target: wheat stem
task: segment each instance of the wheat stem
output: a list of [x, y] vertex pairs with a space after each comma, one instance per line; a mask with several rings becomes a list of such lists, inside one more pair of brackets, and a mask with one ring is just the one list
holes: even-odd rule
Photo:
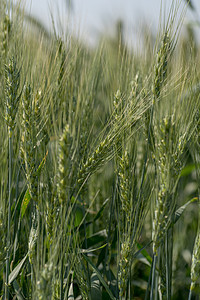
[[19, 85], [19, 78], [20, 72], [16, 69], [16, 64], [13, 58], [5, 68], [5, 81], [6, 85], [5, 92], [6, 99], [5, 101], [6, 113], [5, 120], [7, 124], [8, 130], [9, 155], [8, 170], [8, 176], [9, 180], [8, 185], [8, 195], [9, 193], [8, 202], [8, 213], [7, 236], [7, 245], [6, 266], [6, 270], [5, 293], [5, 300], [9, 299], [9, 288], [8, 284], [9, 282], [10, 264], [9, 266], [10, 260], [10, 256], [11, 224], [11, 206], [12, 184], [12, 147], [13, 131], [15, 126], [15, 122], [16, 114], [18, 109], [19, 101], [20, 96], [17, 96]]
[[6, 265], [6, 274], [5, 293], [5, 298], [6, 300], [9, 299], [9, 282], [10, 264], [10, 234], [11, 216], [11, 201], [12, 183], [12, 131], [10, 127], [9, 129], [9, 180], [8, 187], [9, 191], [8, 204], [8, 216], [7, 235], [7, 246]]
[[152, 278], [151, 287], [150, 296], [150, 300], [153, 300], [154, 298], [154, 286], [156, 275], [156, 269], [157, 257], [154, 253], [153, 255], [153, 259], [152, 262], [153, 266], [152, 273]]

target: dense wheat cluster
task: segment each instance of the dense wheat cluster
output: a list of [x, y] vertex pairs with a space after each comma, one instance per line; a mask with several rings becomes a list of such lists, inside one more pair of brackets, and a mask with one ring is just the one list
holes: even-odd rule
[[0, 193], [0, 299], [37, 299], [84, 300], [181, 299], [200, 299], [200, 213], [199, 200], [200, 178], [200, 118], [199, 47], [193, 27], [184, 25], [184, 16], [187, 9], [193, 9], [189, 1], [172, 1], [170, 9], [161, 20], [156, 41], [145, 31], [141, 51], [136, 51], [125, 45], [121, 21], [117, 25], [117, 36], [102, 38], [93, 49], [68, 33], [62, 35], [56, 30], [51, 34], [37, 21], [25, 14], [21, 5], [9, 6], [8, 1], [0, 0]]

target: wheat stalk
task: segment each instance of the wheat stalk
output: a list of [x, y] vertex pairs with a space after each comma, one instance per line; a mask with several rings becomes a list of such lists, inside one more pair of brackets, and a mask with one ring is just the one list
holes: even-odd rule
[[9, 63], [9, 64], [5, 66], [5, 86], [6, 84], [5, 93], [5, 108], [6, 106], [5, 119], [8, 127], [9, 145], [9, 181], [8, 186], [9, 192], [8, 190], [9, 195], [8, 202], [8, 213], [7, 236], [7, 246], [6, 267], [6, 271], [5, 294], [5, 299], [9, 299], [8, 280], [10, 271], [10, 267], [9, 263], [10, 259], [10, 249], [11, 245], [10, 243], [11, 235], [10, 231], [11, 223], [11, 205], [12, 183], [12, 152], [13, 140], [12, 142], [14, 127], [15, 129], [15, 120], [18, 109], [20, 96], [18, 96], [18, 93], [20, 81], [20, 72], [17, 68], [14, 58], [12, 58]]

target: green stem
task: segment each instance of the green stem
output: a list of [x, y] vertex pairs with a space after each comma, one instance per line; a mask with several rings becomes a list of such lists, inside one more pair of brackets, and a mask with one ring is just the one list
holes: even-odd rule
[[59, 276], [61, 276], [60, 280], [61, 278], [60, 287], [60, 300], [63, 300], [64, 299], [63, 286], [63, 279], [64, 273], [63, 275], [64, 270], [63, 272], [64, 266], [63, 267], [64, 261], [64, 259], [63, 254], [64, 256], [63, 249], [63, 242], [64, 234], [63, 236], [64, 231], [63, 216], [64, 218], [63, 213], [63, 204], [61, 207], [61, 230], [62, 234], [61, 241], [61, 275]]
[[168, 228], [166, 235], [165, 248], [166, 246], [166, 284], [167, 296], [167, 300], [170, 300], [171, 298], [171, 289], [172, 281], [171, 283], [172, 273], [172, 264], [173, 246], [173, 227], [169, 229]]
[[192, 290], [190, 289], [188, 300], [191, 300], [192, 298]]
[[152, 276], [153, 264], [154, 256], [153, 256], [151, 265], [149, 277], [146, 291], [145, 296], [145, 300], [148, 300], [149, 291], [151, 283]]
[[151, 287], [150, 296], [150, 300], [153, 300], [154, 299], [153, 294], [154, 296], [154, 286], [156, 271], [156, 267], [157, 257], [154, 253], [153, 257], [153, 261], [152, 264], [153, 262], [152, 277]]
[[[155, 272], [155, 292], [154, 299], [157, 300], [158, 298], [158, 292], [159, 282], [160, 278], [158, 272]], [[160, 268], [161, 256], [161, 247], [158, 248], [157, 262], [157, 266], [158, 270]]]
[[[61, 277], [60, 292], [60, 300], [63, 300], [64, 299], [63, 286], [63, 275], [64, 277], [63, 272], [63, 256], [62, 258], [63, 254], [63, 245], [60, 246], [62, 247], [61, 254]], [[61, 243], [62, 245], [62, 240]]]
[[6, 265], [6, 274], [5, 293], [5, 298], [6, 300], [9, 299], [9, 287], [8, 285], [9, 281], [10, 265], [9, 267], [10, 257], [10, 237], [11, 211], [11, 196], [12, 172], [12, 131], [10, 127], [8, 128], [9, 136], [9, 183], [8, 187], [9, 189], [8, 208], [8, 215], [7, 234], [7, 246]]

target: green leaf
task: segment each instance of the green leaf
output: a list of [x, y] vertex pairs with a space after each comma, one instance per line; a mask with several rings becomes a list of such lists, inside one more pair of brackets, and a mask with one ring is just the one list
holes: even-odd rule
[[97, 248], [93, 249], [80, 249], [80, 253], [89, 253], [94, 252], [98, 250], [100, 250], [108, 245], [107, 244], [107, 243]]
[[110, 268], [105, 270], [106, 276], [107, 279], [109, 283], [109, 287], [111, 291], [116, 298], [118, 298], [118, 293], [119, 295], [117, 280], [112, 270]]
[[172, 217], [171, 225], [175, 224], [179, 219], [189, 204], [190, 204], [197, 201], [199, 199], [196, 197], [190, 200], [185, 204], [176, 210], [176, 211]]
[[145, 248], [150, 245], [152, 241], [151, 242], [144, 246], [140, 245], [142, 244], [136, 243], [138, 249], [139, 249], [134, 255], [134, 257], [138, 257], [136, 256], [141, 255], [148, 261], [149, 264], [150, 262], [150, 266], [152, 264], [152, 260], [151, 256], [150, 256]]
[[26, 299], [22, 296], [21, 292], [21, 289], [19, 285], [18, 284], [17, 280], [16, 279], [13, 281], [13, 285], [16, 295], [17, 299], [20, 300], [24, 300]]
[[31, 198], [28, 188], [25, 194], [22, 202], [21, 211], [21, 217], [22, 219], [24, 215], [28, 205], [31, 199]]
[[104, 279], [99, 271], [92, 262], [87, 256], [83, 254], [84, 259], [85, 259], [92, 268], [94, 272], [95, 272], [99, 279], [102, 284], [106, 290], [109, 295], [111, 299], [112, 300], [116, 300], [116, 299], [113, 295]]
[[98, 212], [94, 219], [94, 221], [98, 220], [102, 215], [105, 208], [109, 200], [110, 199], [106, 199], [103, 204], [101, 208]]
[[68, 300], [74, 300], [74, 296], [73, 287], [73, 282], [71, 282], [68, 294]]
[[147, 289], [147, 282], [141, 279], [139, 280], [133, 280], [132, 282], [133, 286], [139, 287], [140, 289], [145, 290]]
[[100, 281], [96, 273], [93, 273], [91, 276], [91, 299], [94, 300], [102, 300], [102, 292], [101, 288]]
[[189, 164], [185, 166], [181, 172], [181, 177], [184, 176], [190, 175], [192, 172], [193, 171], [195, 170], [195, 164]]
[[48, 155], [48, 151], [47, 151], [44, 157], [39, 166], [37, 170], [37, 172], [38, 178], [40, 176], [42, 168], [44, 165], [46, 161]]
[[[28, 189], [27, 190], [22, 201], [21, 210], [21, 217], [22, 219], [24, 215], [28, 205], [31, 199], [31, 196]], [[38, 177], [40, 176], [42, 168], [44, 165], [45, 164], [48, 153], [48, 151], [47, 151], [45, 156], [39, 166], [37, 170], [37, 173]]]
[[102, 248], [102, 249], [99, 254], [98, 256], [97, 267], [102, 263], [103, 263], [104, 259], [105, 261], [106, 251], [107, 247], [106, 247]]
[[82, 221], [84, 216], [83, 212], [83, 208], [77, 205], [75, 208], [75, 215], [74, 226], [77, 227], [81, 224]]
[[94, 246], [100, 243], [105, 242], [106, 242], [107, 237], [107, 233], [106, 230], [102, 230], [94, 234], [87, 238], [87, 247], [89, 248]]
[[9, 277], [9, 284], [10, 284], [15, 280], [24, 264], [27, 258], [28, 254], [26, 254], [26, 255], [21, 261], [14, 269], [10, 274]]
[[151, 267], [151, 262], [150, 264], [149, 260], [146, 259], [142, 254], [141, 252], [137, 257], [138, 261], [139, 261], [148, 266]]

